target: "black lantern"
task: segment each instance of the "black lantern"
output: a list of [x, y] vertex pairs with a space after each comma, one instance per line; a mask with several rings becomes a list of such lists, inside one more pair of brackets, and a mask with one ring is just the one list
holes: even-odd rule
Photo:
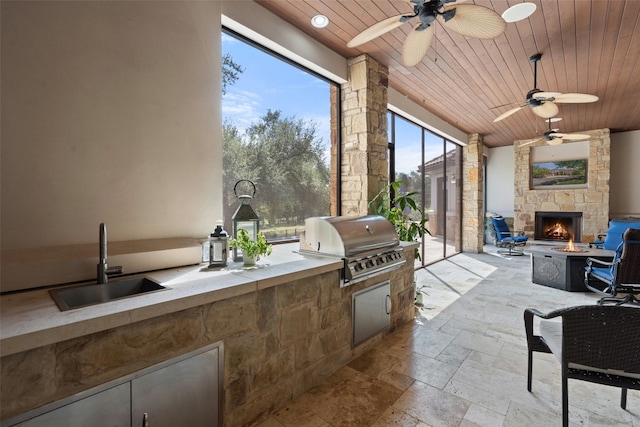
[[[234, 187], [234, 193], [241, 202], [232, 217], [233, 229], [233, 234], [234, 238], [238, 238], [238, 232], [240, 229], [244, 229], [248, 232], [249, 236], [252, 241], [257, 241], [259, 229], [259, 219], [257, 215], [250, 205], [251, 199], [255, 196], [256, 188], [253, 182], [246, 180], [239, 180]], [[253, 195], [238, 195], [237, 188], [241, 182], [249, 182], [253, 188]], [[233, 249], [233, 258], [234, 262], [243, 261], [242, 252], [238, 250], [235, 246]]]

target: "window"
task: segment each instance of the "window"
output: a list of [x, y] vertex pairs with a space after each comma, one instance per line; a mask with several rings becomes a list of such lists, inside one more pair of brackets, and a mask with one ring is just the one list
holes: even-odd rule
[[[239, 204], [233, 187], [239, 180], [249, 180], [255, 184], [256, 192], [251, 205], [260, 218], [260, 229], [270, 241], [296, 238], [307, 217], [337, 214], [339, 210], [337, 193], [339, 181], [336, 155], [332, 157], [332, 147], [338, 144], [338, 130], [339, 86], [288, 60], [226, 29], [222, 33], [223, 79], [222, 113], [223, 117], [223, 174], [224, 192], [223, 209], [226, 230], [231, 230], [231, 217]], [[238, 188], [238, 195], [249, 194], [254, 190], [250, 188]]]
[[392, 112], [388, 112], [390, 161], [390, 180], [407, 182], [406, 191], [419, 193], [414, 199], [420, 203], [423, 212], [428, 221], [428, 229], [431, 234], [424, 237], [419, 250], [422, 259], [416, 261], [416, 268], [432, 263], [459, 252], [461, 247], [461, 161], [462, 147]]

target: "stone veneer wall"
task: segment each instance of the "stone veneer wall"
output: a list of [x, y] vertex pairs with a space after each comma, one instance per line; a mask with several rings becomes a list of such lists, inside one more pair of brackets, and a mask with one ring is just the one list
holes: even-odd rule
[[481, 135], [477, 134], [469, 135], [468, 144], [463, 147], [463, 159], [462, 222], [462, 249], [464, 252], [481, 253], [483, 250], [483, 232], [484, 226], [483, 207], [484, 197], [483, 193], [484, 189], [483, 184], [483, 140]]
[[348, 60], [349, 81], [342, 86], [342, 127], [343, 125], [341, 174], [342, 180], [342, 215], [349, 216], [365, 215], [369, 213], [368, 203], [388, 182], [387, 140], [388, 68], [366, 54]]
[[354, 292], [388, 279], [391, 283], [392, 310], [390, 331], [414, 318], [414, 285], [413, 280], [414, 246], [404, 249], [407, 260], [403, 268], [345, 288], [340, 288], [338, 271], [293, 281], [277, 286], [94, 334], [3, 357], [1, 363], [0, 399], [3, 420], [51, 402], [63, 398], [221, 340], [224, 344], [224, 426], [255, 425], [296, 397], [323, 380], [354, 358], [379, 343], [384, 334], [379, 335], [355, 348], [351, 349], [351, 297]]
[[589, 142], [588, 175], [588, 188], [580, 189], [530, 189], [530, 173], [531, 163], [530, 159], [531, 147], [538, 145], [545, 145], [545, 141], [539, 141], [533, 145], [521, 146], [522, 141], [515, 141], [514, 145], [515, 161], [514, 182], [515, 188], [514, 229], [524, 231], [529, 238], [533, 238], [535, 227], [535, 211], [583, 212], [583, 220], [582, 241], [587, 242], [595, 240], [595, 236], [607, 228], [609, 217], [610, 144], [609, 129], [580, 132], [591, 135]]

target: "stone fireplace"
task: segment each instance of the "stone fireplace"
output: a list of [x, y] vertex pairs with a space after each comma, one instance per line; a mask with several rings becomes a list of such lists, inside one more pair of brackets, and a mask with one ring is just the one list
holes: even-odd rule
[[[514, 175], [514, 230], [523, 230], [530, 239], [534, 239], [536, 230], [535, 216], [536, 212], [551, 212], [562, 213], [577, 212], [582, 214], [582, 225], [580, 242], [589, 242], [595, 240], [596, 236], [606, 231], [609, 218], [610, 143], [609, 129], [579, 132], [591, 135], [588, 144], [588, 159], [587, 188], [565, 188], [533, 189], [530, 184], [531, 168], [531, 147], [547, 145], [545, 141], [538, 141], [532, 144], [522, 146], [523, 141], [514, 141], [515, 168]], [[572, 143], [565, 141], [564, 146]]]
[[535, 219], [534, 240], [541, 240], [558, 241], [565, 242], [571, 240], [577, 243], [582, 242], [582, 212], [555, 212], [535, 211]]

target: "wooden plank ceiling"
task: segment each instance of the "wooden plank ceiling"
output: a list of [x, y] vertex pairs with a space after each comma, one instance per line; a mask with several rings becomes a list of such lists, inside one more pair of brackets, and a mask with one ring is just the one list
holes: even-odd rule
[[[613, 133], [640, 129], [640, 0], [528, 0], [538, 5], [535, 13], [525, 20], [508, 24], [504, 34], [495, 39], [485, 40], [464, 37], [436, 23], [435, 39], [422, 62], [414, 67], [403, 67], [401, 57], [402, 44], [413, 24], [407, 23], [372, 41], [352, 49], [346, 46], [347, 42], [366, 28], [388, 17], [403, 13], [411, 14], [412, 6], [405, 0], [254, 0], [260, 4], [346, 58], [366, 53], [389, 67], [389, 85], [433, 113], [467, 133], [481, 133], [488, 148], [512, 145], [514, 140], [530, 139], [542, 135], [548, 124], [526, 108], [497, 123], [493, 123], [494, 118], [511, 108], [522, 104], [528, 91], [533, 88], [534, 70], [530, 57], [538, 52], [543, 54], [538, 66], [537, 87], [544, 91], [567, 93], [577, 92], [598, 95], [600, 101], [590, 104], [559, 104], [561, 121], [552, 126], [566, 133], [607, 128]], [[505, 0], [469, 0], [464, 3], [486, 6], [499, 14], [521, 1]], [[310, 18], [317, 14], [325, 14], [331, 21], [324, 30], [311, 27]]]

